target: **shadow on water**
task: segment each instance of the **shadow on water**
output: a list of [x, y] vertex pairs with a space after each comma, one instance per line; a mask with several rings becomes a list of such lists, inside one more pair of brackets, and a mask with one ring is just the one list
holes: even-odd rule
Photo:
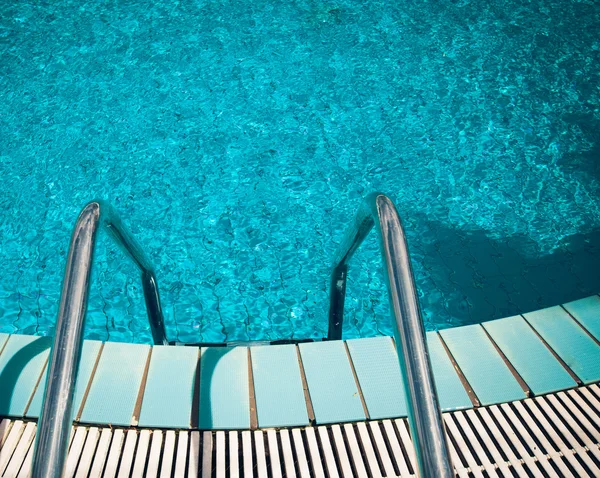
[[600, 136], [599, 134], [590, 150], [582, 152], [565, 153], [559, 164], [562, 170], [569, 174], [579, 177], [585, 175], [600, 181]]
[[429, 230], [435, 232], [433, 240], [412, 242], [413, 260], [422, 262], [416, 269], [425, 269], [426, 273], [421, 278], [417, 278], [418, 285], [425, 292], [433, 286], [441, 293], [432, 295], [424, 293], [420, 300], [424, 310], [440, 310], [440, 304], [447, 315], [446, 321], [437, 322], [440, 328], [457, 325], [465, 325], [514, 315], [571, 301], [600, 292], [600, 228], [565, 238], [552, 251], [542, 252], [534, 241], [525, 235], [517, 235], [502, 239], [491, 239], [485, 231], [465, 231], [452, 229], [440, 223], [429, 223]]
[[[17, 384], [21, 375], [30, 362], [50, 348], [52, 340], [48, 337], [39, 337], [32, 342], [24, 346], [20, 349], [7, 361], [0, 374], [0, 416], [11, 416], [11, 406], [15, 393]], [[42, 374], [42, 364], [34, 373]], [[9, 348], [11, 337], [5, 347], [3, 354], [7, 352], [6, 346]], [[29, 383], [26, 387], [30, 388]]]

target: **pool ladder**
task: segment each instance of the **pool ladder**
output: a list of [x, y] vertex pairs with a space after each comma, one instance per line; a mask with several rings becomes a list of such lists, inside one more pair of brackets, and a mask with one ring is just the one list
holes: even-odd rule
[[[373, 193], [364, 199], [336, 255], [331, 281], [328, 340], [341, 340], [348, 268], [349, 261], [373, 228], [377, 231], [383, 261], [391, 312], [394, 319], [395, 342], [403, 378], [404, 392], [407, 399], [408, 418], [416, 455], [418, 476], [450, 478], [454, 475], [426, 343], [424, 329], [405, 236], [396, 208], [388, 197], [379, 193]], [[45, 397], [38, 428], [38, 434], [33, 462], [33, 478], [54, 478], [62, 475], [65, 466], [72, 420], [73, 399], [83, 340], [83, 326], [87, 308], [92, 262], [98, 224], [102, 224], [141, 270], [145, 301], [154, 343], [168, 345], [158, 289], [153, 269], [139, 245], [124, 227], [114, 209], [99, 200], [86, 205], [79, 217], [72, 236], [63, 286], [54, 342], [50, 355]]]
[[54, 341], [50, 355], [43, 407], [38, 426], [36, 446], [33, 461], [33, 477], [52, 478], [62, 476], [66, 459], [72, 422], [74, 392], [83, 341], [83, 329], [86, 313], [94, 251], [98, 226], [102, 225], [140, 269], [148, 317], [153, 338], [155, 344], [168, 345], [157, 283], [152, 266], [139, 245], [123, 225], [114, 209], [104, 202], [96, 201], [88, 204], [80, 214], [72, 236], [64, 279]]

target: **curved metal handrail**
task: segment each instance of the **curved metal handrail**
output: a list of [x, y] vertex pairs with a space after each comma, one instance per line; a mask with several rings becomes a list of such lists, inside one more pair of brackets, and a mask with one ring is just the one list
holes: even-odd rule
[[332, 272], [328, 340], [341, 340], [348, 264], [353, 255], [374, 226], [378, 232], [391, 311], [394, 318], [395, 341], [402, 373], [405, 395], [407, 399], [408, 417], [417, 459], [418, 475], [422, 477], [454, 477], [436, 389], [434, 384], [429, 356], [405, 235], [395, 206], [387, 196], [375, 192], [365, 198], [339, 249]]
[[155, 344], [168, 345], [158, 289], [153, 269], [139, 245], [123, 225], [114, 209], [104, 202], [97, 201], [89, 203], [82, 211], [73, 231], [64, 279], [54, 341], [50, 355], [43, 409], [38, 425], [36, 445], [33, 462], [33, 478], [54, 478], [62, 476], [66, 460], [69, 438], [73, 417], [73, 408], [74, 389], [80, 362], [83, 337], [83, 327], [86, 314], [96, 236], [99, 224], [103, 224], [111, 235], [141, 270], [146, 307]]

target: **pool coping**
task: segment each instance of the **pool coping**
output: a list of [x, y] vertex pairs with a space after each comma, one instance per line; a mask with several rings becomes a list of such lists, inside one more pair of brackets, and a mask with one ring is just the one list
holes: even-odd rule
[[[95, 356], [89, 355], [83, 368], [84, 384], [78, 386], [75, 422], [80, 424], [201, 430], [249, 430], [401, 418], [407, 415], [392, 337], [369, 338], [295, 344], [197, 348], [86, 341], [84, 346], [95, 351]], [[600, 296], [596, 295], [561, 305], [502, 319], [427, 333], [436, 384], [443, 411], [465, 410], [548, 394], [600, 381]], [[12, 396], [0, 398], [0, 416], [37, 420], [39, 413], [31, 407], [40, 405], [50, 338], [16, 335], [0, 335], [0, 383], [5, 391], [8, 354], [14, 359], [25, 347], [38, 347], [13, 380]]]

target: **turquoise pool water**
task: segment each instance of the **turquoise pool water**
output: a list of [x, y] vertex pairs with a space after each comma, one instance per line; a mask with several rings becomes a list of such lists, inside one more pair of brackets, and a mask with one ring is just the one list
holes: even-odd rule
[[[155, 262], [171, 339], [211, 341], [322, 337], [327, 328], [328, 278], [334, 250], [363, 195], [378, 189], [394, 198], [406, 225], [427, 328], [431, 329], [498, 318], [600, 292], [600, 236], [600, 3], [591, 1], [323, 2], [127, 1], [0, 3], [0, 332], [51, 334], [56, 315], [69, 236], [77, 214], [87, 201], [97, 197], [112, 202]], [[138, 275], [111, 243], [100, 241], [86, 332], [92, 338], [143, 342], [150, 341]], [[372, 237], [356, 258], [350, 274], [345, 331], [347, 338], [391, 332], [376, 243]]]

